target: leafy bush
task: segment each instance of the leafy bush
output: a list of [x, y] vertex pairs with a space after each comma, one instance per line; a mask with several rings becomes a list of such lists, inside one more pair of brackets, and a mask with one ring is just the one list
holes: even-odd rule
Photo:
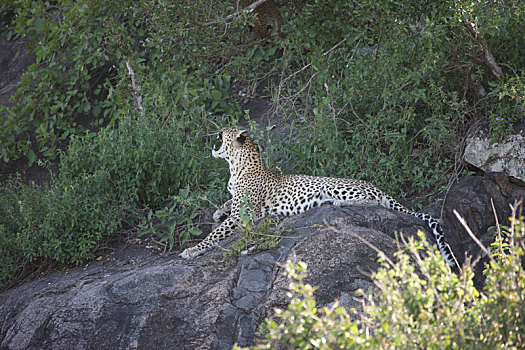
[[[163, 120], [135, 115], [122, 117], [117, 127], [103, 129], [94, 137], [88, 135], [73, 137], [67, 152], [63, 152], [60, 157], [61, 171], [48, 185], [24, 185], [18, 180], [11, 181], [5, 190], [6, 194], [0, 201], [0, 228], [3, 234], [1, 249], [8, 251], [0, 258], [7, 267], [4, 277], [10, 275], [17, 266], [17, 262], [27, 262], [42, 258], [67, 263], [79, 264], [94, 256], [97, 247], [126, 223], [135, 224], [145, 210], [165, 205], [170, 196], [177, 195], [181, 189], [190, 185], [198, 186], [199, 180], [208, 185], [208, 189], [218, 192], [214, 180], [221, 175], [214, 168], [214, 162], [209, 151], [203, 153], [203, 147], [210, 150], [206, 127], [189, 133], [183, 123], [184, 117]], [[189, 126], [194, 125], [192, 120], [187, 115]], [[178, 218], [187, 221], [192, 219]]]
[[179, 189], [187, 184], [195, 183], [196, 179], [204, 179], [207, 174], [202, 171], [210, 167], [211, 158], [201, 153], [204, 140], [193, 135], [190, 142], [179, 120], [164, 121], [151, 118], [137, 117], [136, 119], [126, 118], [121, 121], [116, 129], [107, 128], [102, 130], [93, 138], [87, 137], [73, 138], [67, 152], [61, 158], [60, 179], [71, 179], [78, 182], [95, 177], [106, 178], [104, 191], [112, 200], [125, 203], [133, 203], [139, 206], [161, 206], [168, 196], [178, 193]]
[[[202, 108], [205, 115], [211, 111], [228, 113], [233, 110], [228, 101], [229, 78], [216, 71], [214, 64], [202, 64], [202, 46], [205, 40], [216, 43], [215, 27], [205, 28], [201, 31], [187, 32], [188, 13], [206, 15], [206, 5], [189, 1], [185, 4], [181, 2], [149, 1], [138, 2], [129, 0], [111, 2], [61, 0], [52, 2], [36, 0], [17, 0], [2, 5], [2, 19], [9, 22], [4, 26], [6, 39], [26, 37], [30, 39], [29, 52], [36, 59], [23, 76], [17, 92], [13, 97], [13, 108], [0, 107], [0, 155], [5, 162], [27, 155], [30, 166], [40, 156], [54, 158], [57, 149], [63, 149], [71, 135], [81, 133], [87, 128], [95, 128], [116, 120], [133, 108], [133, 98], [130, 67], [135, 70], [139, 84], [143, 84], [143, 98], [149, 113], [153, 113], [168, 100], [171, 92], [176, 92], [180, 95], [191, 94], [190, 103]], [[186, 106], [177, 106], [179, 96], [174, 96], [176, 108], [168, 114], [177, 116]], [[211, 57], [225, 54], [224, 49]], [[208, 98], [212, 100], [209, 104], [203, 102]], [[172, 18], [186, 18], [179, 21]], [[220, 5], [216, 10], [223, 11]]]
[[184, 187], [177, 196], [173, 196], [173, 202], [164, 208], [155, 211], [150, 209], [147, 215], [142, 220], [139, 226], [139, 236], [150, 234], [155, 235], [159, 237], [159, 243], [165, 244], [165, 250], [172, 249], [177, 240], [184, 244], [190, 236], [199, 235], [203, 232], [193, 224], [193, 220], [200, 214], [197, 210], [199, 204], [198, 199], [190, 195], [189, 186]]
[[70, 181], [60, 181], [55, 178], [50, 184], [40, 187], [36, 185], [27, 185], [13, 181], [8, 184], [0, 201], [0, 242], [2, 273], [0, 277], [0, 283], [4, 282], [29, 262], [41, 259], [47, 259], [65, 263], [79, 264], [94, 256], [95, 250], [104, 239], [112, 235], [121, 226], [126, 213], [125, 207], [111, 202], [101, 191], [106, 179], [96, 178], [87, 179], [81, 184]]
[[239, 257], [248, 252], [269, 250], [278, 247], [282, 240], [281, 235], [287, 229], [283, 228], [276, 230], [278, 222], [275, 218], [268, 216], [256, 224], [251, 220], [248, 221], [241, 219], [242, 227], [241, 231], [243, 234], [239, 240], [231, 245], [223, 252], [222, 261], [226, 261], [234, 257]]
[[492, 137], [497, 141], [512, 133], [514, 124], [522, 120], [525, 110], [525, 72], [522, 72], [521, 77], [507, 78], [503, 78], [497, 81], [492, 84], [493, 89], [489, 94], [487, 99], [490, 101], [491, 105], [489, 117], [490, 118], [489, 129]]
[[421, 348], [430, 349], [455, 348], [517, 349], [525, 346], [523, 335], [525, 331], [525, 304], [523, 298], [525, 294], [525, 277], [522, 262], [525, 251], [525, 225], [522, 218], [512, 220], [512, 231], [508, 253], [504, 259], [491, 260], [485, 289], [482, 294], [473, 287], [473, 272], [468, 265], [460, 276], [451, 272], [439, 253], [429, 246], [423, 233], [419, 233], [420, 241], [410, 239], [407, 246], [410, 256], [404, 251], [397, 252], [395, 264], [384, 256], [380, 256], [381, 268], [372, 276], [377, 289], [366, 294], [360, 291], [365, 301], [364, 311], [352, 318], [345, 309], [336, 304], [329, 308], [318, 309], [313, 298], [314, 288], [304, 282], [306, 267], [304, 263], [295, 264], [288, 262], [286, 271], [291, 281], [290, 304], [286, 310], [275, 310], [275, 316], [264, 323], [262, 329], [265, 339], [250, 349], [275, 349], [281, 345], [288, 349], [363, 349], [367, 348], [382, 349], [402, 349]]
[[[216, 130], [214, 124], [229, 125], [237, 122], [238, 106], [229, 98], [230, 76], [215, 70], [214, 65], [203, 65], [195, 58], [203, 52], [194, 48], [205, 33], [186, 32], [185, 23], [172, 20], [187, 13], [180, 5], [154, 1], [140, 2], [126, 1], [101, 4], [89, 0], [49, 2], [18, 0], [1, 7], [13, 22], [7, 27], [7, 39], [26, 35], [33, 40], [30, 50], [36, 61], [24, 76], [11, 109], [0, 111], [0, 151], [5, 162], [26, 154], [31, 164], [37, 159], [32, 142], [37, 139], [42, 156], [51, 157], [60, 149], [60, 172], [48, 186], [24, 185], [17, 179], [4, 190], [10, 195], [1, 199], [0, 207], [10, 215], [0, 220], [2, 234], [1, 249], [7, 252], [3, 257], [2, 280], [10, 276], [24, 264], [37, 259], [51, 259], [66, 263], [81, 263], [93, 256], [98, 246], [126, 223], [134, 225], [144, 212], [162, 207], [182, 188], [190, 186], [224, 196], [225, 190], [218, 179], [225, 178], [226, 169], [217, 169], [210, 155], [210, 137]], [[90, 119], [96, 127], [107, 124], [96, 133], [79, 126], [79, 117], [87, 127]], [[202, 5], [188, 2], [188, 6], [203, 10]], [[202, 32], [213, 32], [216, 28], [210, 27]], [[167, 39], [176, 46], [167, 47]], [[142, 109], [138, 110], [139, 97]]]
[[[126, 6], [125, 2], [112, 2], [100, 3], [88, 1], [76, 1], [64, 0], [53, 2], [26, 0], [16, 0], [9, 5], [14, 13], [7, 37], [29, 37], [32, 41], [28, 50], [35, 57], [35, 61], [23, 76], [18, 91], [13, 98], [14, 108], [0, 110], [0, 124], [4, 126], [0, 130], [0, 153], [5, 162], [26, 155], [31, 165], [37, 158], [31, 146], [34, 140], [38, 141], [38, 149], [45, 157], [54, 157], [57, 145], [67, 140], [68, 136], [84, 129], [80, 121], [81, 117], [94, 120], [98, 125], [105, 117], [108, 119], [115, 115], [115, 106], [105, 103], [111, 68], [119, 54], [112, 45], [107, 42], [108, 25], [115, 22], [114, 16], [122, 16], [122, 9]], [[126, 22], [132, 32], [136, 29], [135, 22], [131, 20]], [[127, 42], [132, 40], [127, 36]]]

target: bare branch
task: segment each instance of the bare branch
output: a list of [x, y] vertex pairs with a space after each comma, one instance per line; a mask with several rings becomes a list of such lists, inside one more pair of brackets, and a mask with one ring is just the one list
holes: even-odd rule
[[500, 78], [503, 74], [501, 67], [497, 63], [488, 47], [488, 45], [485, 39], [481, 33], [477, 30], [477, 26], [469, 22], [465, 19], [463, 22], [464, 26], [473, 39], [478, 42], [482, 49], [485, 56], [486, 62], [489, 66], [493, 75]]
[[191, 22], [200, 27], [205, 27], [221, 23], [223, 22], [239, 16], [243, 13], [249, 13], [253, 11], [256, 7], [264, 3], [269, 0], [258, 0], [241, 10], [229, 15], [226, 17], [222, 19], [203, 23], [194, 20]]
[[492, 255], [476, 236], [474, 234], [471, 230], [466, 222], [466, 221], [454, 208], [453, 212], [462, 225], [463, 225], [467, 232], [474, 241], [483, 251], [489, 257], [491, 261], [495, 261], [492, 256]]
[[126, 60], [126, 64], [128, 71], [128, 73], [131, 79], [132, 94], [135, 102], [136, 107], [139, 111], [143, 113], [144, 111], [142, 104], [141, 87], [141, 86], [136, 83], [135, 74], [130, 62], [129, 60], [130, 59]]

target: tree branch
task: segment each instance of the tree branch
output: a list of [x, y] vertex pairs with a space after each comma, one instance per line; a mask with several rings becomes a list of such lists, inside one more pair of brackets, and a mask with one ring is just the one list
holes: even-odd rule
[[128, 71], [128, 73], [131, 79], [132, 94], [135, 102], [136, 108], [141, 112], [143, 112], [142, 100], [141, 91], [141, 86], [136, 83], [135, 77], [135, 73], [133, 69], [129, 60], [130, 59], [126, 60], [126, 64]]
[[481, 47], [483, 51], [485, 58], [486, 62], [490, 68], [493, 75], [500, 78], [503, 74], [501, 67], [498, 65], [489, 49], [486, 41], [482, 34], [477, 30], [477, 26], [471, 23], [464, 19], [463, 22], [464, 26], [470, 35]]
[[203, 27], [205, 27], [221, 23], [222, 22], [239, 16], [243, 13], [247, 13], [251, 12], [258, 6], [264, 3], [269, 0], [258, 0], [241, 10], [229, 15], [226, 17], [222, 19], [203, 23], [195, 20], [190, 21], [198, 26]]

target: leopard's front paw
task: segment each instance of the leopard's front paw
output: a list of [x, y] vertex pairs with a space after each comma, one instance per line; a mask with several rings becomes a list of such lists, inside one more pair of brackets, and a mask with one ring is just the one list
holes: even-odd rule
[[179, 257], [183, 258], [184, 259], [189, 259], [197, 256], [200, 255], [196, 253], [193, 248], [186, 248], [180, 255], [179, 253]]
[[191, 247], [184, 250], [184, 251], [178, 256], [184, 259], [188, 259], [196, 257], [203, 254], [210, 249], [206, 247], [204, 248], [200, 248], [196, 246], [195, 247]]
[[227, 218], [227, 214], [221, 209], [219, 209], [214, 212], [213, 217], [214, 222], [219, 223], [223, 221]]
[[213, 218], [216, 223], [223, 222], [228, 216], [231, 211], [232, 207], [232, 200], [230, 199], [219, 208], [214, 212], [213, 217]]

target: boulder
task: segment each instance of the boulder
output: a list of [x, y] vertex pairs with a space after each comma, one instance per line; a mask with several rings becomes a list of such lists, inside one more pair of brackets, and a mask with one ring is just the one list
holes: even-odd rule
[[[512, 215], [511, 207], [521, 200], [525, 206], [525, 188], [511, 181], [506, 174], [499, 172], [489, 172], [481, 176], [466, 176], [458, 183], [453, 185], [448, 192], [442, 206], [432, 208], [429, 213], [440, 218], [439, 212], [443, 209], [441, 218], [446, 240], [450, 244], [460, 263], [465, 262], [465, 256], [470, 256], [474, 260], [481, 257], [481, 250], [468, 234], [466, 230], [453, 213], [454, 209], [465, 219], [469, 227], [486, 248], [494, 239], [493, 233], [489, 232], [489, 228], [496, 225], [496, 215], [500, 225], [510, 226], [508, 218]], [[475, 284], [479, 289], [483, 284], [484, 278], [483, 273], [485, 258], [475, 265]]]
[[132, 252], [128, 251], [64, 272], [45, 277], [9, 291], [0, 295], [0, 313], [1, 317], [0, 338], [0, 349], [204, 349], [209, 349], [214, 336], [216, 320], [222, 305], [228, 296], [233, 278], [232, 270], [223, 271], [214, 266], [203, 267], [198, 263], [155, 256], [143, 248], [135, 247]]
[[[264, 319], [272, 315], [276, 307], [285, 308], [289, 300], [287, 296], [289, 282], [283, 273], [283, 264], [288, 259], [307, 262], [308, 268], [307, 283], [318, 287], [315, 296], [319, 307], [331, 304], [336, 298], [346, 308], [361, 308], [354, 292], [359, 289], [367, 290], [374, 286], [368, 275], [378, 268], [376, 248], [391, 257], [397, 248], [396, 231], [411, 235], [423, 229], [433, 242], [424, 223], [415, 217], [380, 207], [362, 208], [340, 208], [327, 205], [282, 220], [280, 226], [287, 229], [279, 248], [247, 255], [219, 264], [223, 251], [219, 248], [189, 261], [178, 258], [178, 251], [161, 256], [139, 246], [126, 247], [86, 265], [48, 275], [0, 294], [0, 349], [230, 349], [235, 342], [243, 346], [253, 343], [257, 337], [257, 329]], [[480, 251], [451, 212], [455, 208], [467, 221], [474, 232], [488, 245], [492, 238], [486, 229], [495, 223], [490, 202], [492, 198], [501, 224], [510, 214], [509, 204], [516, 199], [525, 197], [525, 189], [511, 183], [506, 175], [501, 173], [488, 173], [483, 176], [469, 176], [451, 188], [445, 199], [442, 218], [446, 237], [461, 262], [465, 251], [478, 256]], [[224, 247], [239, 239], [237, 235], [220, 244]], [[438, 218], [442, 206], [428, 209]], [[362, 238], [375, 247], [363, 243]], [[325, 224], [335, 227], [336, 232]]]
[[502, 172], [525, 183], [525, 134], [519, 134], [511, 135], [499, 142], [495, 142], [480, 132], [475, 136], [467, 140], [464, 156], [465, 161], [471, 165], [486, 172]]

